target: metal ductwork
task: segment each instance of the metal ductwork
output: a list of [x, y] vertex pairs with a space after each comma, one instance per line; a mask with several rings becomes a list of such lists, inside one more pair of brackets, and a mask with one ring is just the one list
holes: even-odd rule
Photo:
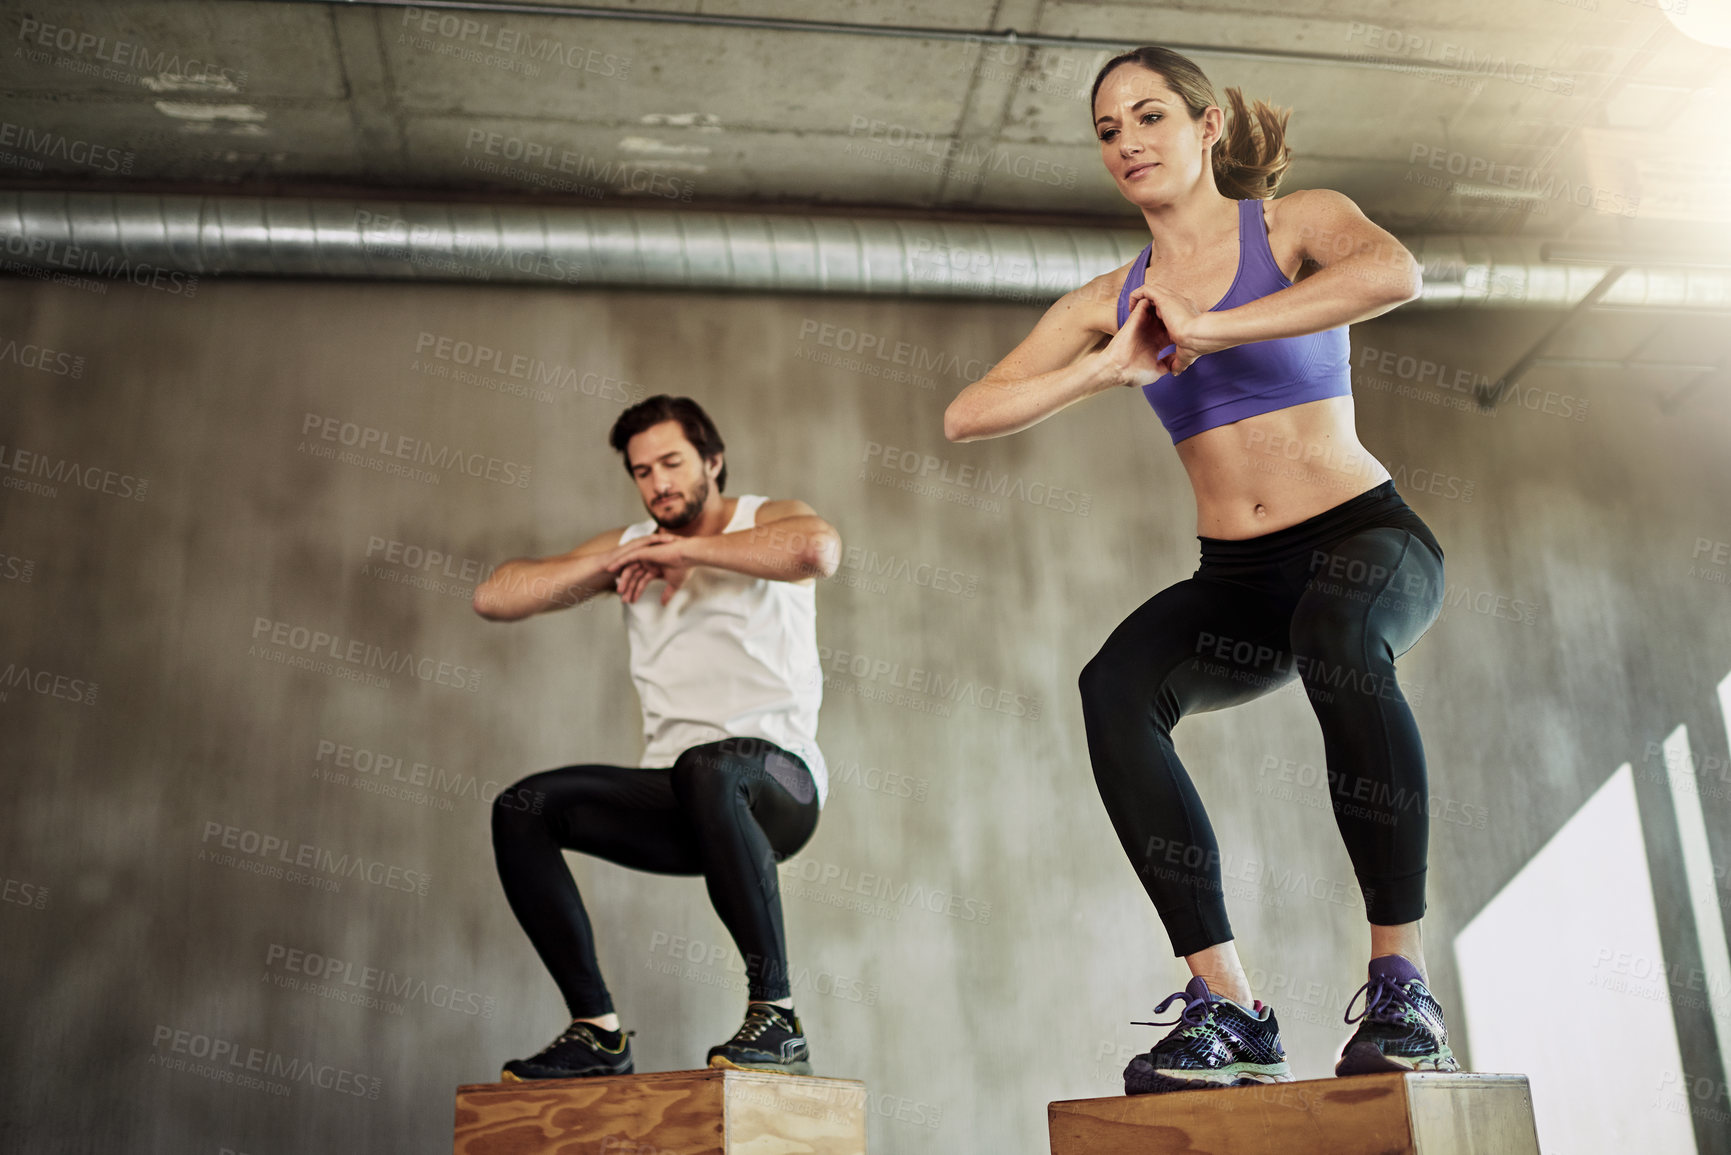
[[[638, 287], [725, 291], [924, 296], [1043, 303], [1133, 258], [1148, 241], [1141, 230], [736, 212], [207, 196], [0, 191], [0, 256], [12, 271], [87, 277], [122, 277], [142, 284], [177, 277], [244, 276]], [[1731, 308], [1731, 267], [1641, 267], [1626, 258], [1545, 260], [1544, 242], [1519, 238], [1436, 235], [1402, 240], [1425, 267], [1424, 307], [1568, 307], [1579, 304], [1613, 267], [1623, 269], [1597, 303], [1606, 308]]]

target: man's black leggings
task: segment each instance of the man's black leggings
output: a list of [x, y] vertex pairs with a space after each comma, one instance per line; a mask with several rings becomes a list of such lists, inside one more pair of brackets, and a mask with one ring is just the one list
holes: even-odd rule
[[532, 774], [498, 796], [491, 815], [496, 866], [511, 908], [558, 985], [573, 1018], [595, 1018], [614, 1009], [601, 975], [591, 924], [561, 849], [577, 850], [631, 868], [663, 874], [704, 875], [712, 903], [744, 958], [751, 1000], [776, 1000], [790, 995], [776, 863], [801, 849], [815, 830], [819, 810], [815, 784], [803, 760], [774, 744], [757, 738], [732, 738], [684, 750], [670, 768], [645, 769], [603, 765], [578, 765]]
[[[1442, 552], [1432, 533], [1388, 482], [1298, 525], [1248, 540], [1202, 539], [1202, 561], [1194, 576], [1153, 596], [1119, 626], [1081, 673], [1080, 683], [1088, 744], [1097, 785], [1116, 830], [1180, 957], [1230, 940], [1218, 846], [1201, 800], [1173, 747], [1172, 729], [1182, 716], [1245, 703], [1299, 677], [1323, 732], [1330, 800], [1373, 925], [1396, 925], [1418, 920], [1423, 913], [1428, 827], [1426, 768], [1418, 728], [1395, 677], [1394, 660], [1413, 646], [1441, 611], [1444, 589]], [[1217, 788], [1244, 788], [1242, 777]]]

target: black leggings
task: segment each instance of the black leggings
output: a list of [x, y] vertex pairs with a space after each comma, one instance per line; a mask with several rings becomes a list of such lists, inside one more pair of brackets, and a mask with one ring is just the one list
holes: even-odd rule
[[1413, 646], [1441, 611], [1444, 589], [1442, 552], [1431, 532], [1388, 482], [1298, 525], [1241, 542], [1202, 538], [1202, 561], [1194, 576], [1154, 595], [1117, 628], [1080, 676], [1087, 739], [1097, 785], [1116, 830], [1180, 957], [1230, 940], [1218, 845], [1201, 801], [1174, 749], [1171, 731], [1182, 716], [1245, 703], [1299, 677], [1323, 731], [1331, 803], [1373, 925], [1399, 925], [1422, 917], [1428, 840], [1427, 783], [1423, 749], [1413, 715], [1396, 681], [1394, 660]]
[[533, 774], [498, 796], [491, 815], [496, 866], [511, 908], [558, 985], [573, 1018], [598, 1017], [614, 1009], [601, 975], [590, 922], [561, 849], [584, 852], [630, 868], [665, 874], [705, 876], [712, 904], [744, 957], [751, 1000], [777, 1000], [790, 995], [776, 863], [801, 849], [816, 828], [818, 805], [815, 783], [803, 761], [775, 744], [756, 738], [732, 738], [684, 750], [670, 768], [647, 769], [602, 765], [577, 765]]

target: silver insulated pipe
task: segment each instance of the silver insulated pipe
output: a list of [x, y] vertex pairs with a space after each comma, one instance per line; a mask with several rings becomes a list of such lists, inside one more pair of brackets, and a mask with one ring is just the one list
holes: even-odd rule
[[[0, 191], [0, 254], [6, 265], [68, 275], [121, 277], [142, 283], [167, 277], [247, 276], [669, 288], [722, 291], [919, 296], [1044, 303], [1136, 256], [1148, 239], [1138, 230], [758, 213], [214, 196]], [[1543, 259], [1542, 242], [1520, 238], [1436, 235], [1402, 239], [1424, 266], [1423, 307], [1558, 307], [1576, 306], [1614, 264], [1576, 257], [1565, 263]], [[1731, 268], [1625, 268], [1603, 294], [1600, 305], [1642, 308], [1731, 308]]]

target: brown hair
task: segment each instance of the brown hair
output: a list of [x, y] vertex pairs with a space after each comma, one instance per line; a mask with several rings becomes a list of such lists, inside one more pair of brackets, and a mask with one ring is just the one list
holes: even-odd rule
[[[630, 439], [648, 428], [667, 421], [679, 421], [686, 438], [703, 460], [707, 461], [724, 452], [725, 445], [713, 422], [697, 402], [690, 398], [660, 394], [648, 398], [622, 412], [610, 431], [609, 444], [624, 457]], [[728, 470], [724, 463], [716, 479], [717, 490], [724, 493]], [[631, 467], [627, 457], [625, 463], [628, 472]]]
[[[1292, 109], [1278, 109], [1258, 99], [1247, 109], [1242, 93], [1236, 88], [1225, 89], [1231, 106], [1222, 138], [1210, 148], [1215, 183], [1222, 194], [1235, 199], [1266, 199], [1272, 197], [1291, 160], [1291, 151], [1284, 141], [1286, 125]], [[1098, 73], [1090, 96], [1090, 112], [1106, 75], [1124, 64], [1135, 64], [1159, 74], [1186, 105], [1193, 121], [1199, 120], [1207, 108], [1219, 104], [1211, 82], [1194, 62], [1177, 52], [1158, 46], [1143, 46], [1108, 60]]]

